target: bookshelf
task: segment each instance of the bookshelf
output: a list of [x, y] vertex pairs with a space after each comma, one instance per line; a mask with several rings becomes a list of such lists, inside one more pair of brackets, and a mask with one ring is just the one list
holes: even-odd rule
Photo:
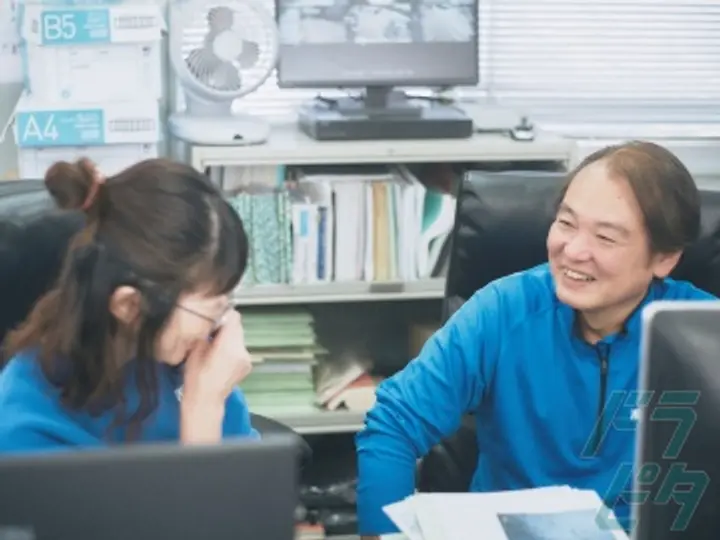
[[[177, 150], [198, 170], [226, 167], [249, 168], [273, 166], [412, 164], [434, 163], [475, 164], [481, 167], [523, 163], [544, 164], [568, 168], [576, 152], [575, 142], [556, 135], [539, 132], [533, 142], [519, 142], [500, 134], [478, 134], [467, 140], [366, 141], [319, 142], [307, 137], [289, 123], [274, 127], [267, 144], [252, 146], [210, 146], [178, 145]], [[344, 317], [349, 319], [343, 331], [357, 334], [380, 332], [367, 340], [380, 340], [379, 334], [398, 336], [400, 323], [405, 324], [420, 312], [436, 311], [439, 316], [445, 285], [444, 278], [426, 278], [410, 281], [396, 281], [370, 282], [356, 281], [301, 284], [256, 285], [239, 288], [233, 296], [234, 304], [246, 310], [305, 308], [332, 324]], [[271, 405], [267, 407], [257, 405], [252, 411], [274, 418], [304, 435], [319, 435], [357, 432], [362, 427], [365, 414], [346, 410], [328, 411], [301, 406]], [[392, 330], [367, 330], [361, 322], [371, 319], [387, 318], [375, 326], [392, 328]], [[346, 337], [337, 337], [336, 341], [342, 341]], [[341, 333], [335, 329], [329, 333]]]
[[500, 134], [477, 134], [468, 139], [454, 140], [347, 141], [327, 142], [316, 141], [299, 132], [293, 124], [283, 124], [274, 127], [267, 144], [251, 146], [189, 146], [183, 150], [192, 165], [200, 171], [208, 167], [274, 165], [317, 165], [342, 164], [442, 162], [446, 163], [532, 161], [566, 162], [573, 158], [575, 142], [553, 134], [539, 132], [533, 142], [519, 142]]
[[312, 285], [260, 285], [238, 289], [233, 296], [234, 303], [238, 306], [263, 306], [353, 302], [364, 302], [398, 300], [426, 300], [443, 298], [445, 281], [442, 277], [406, 282], [398, 281], [376, 282], [334, 282]]

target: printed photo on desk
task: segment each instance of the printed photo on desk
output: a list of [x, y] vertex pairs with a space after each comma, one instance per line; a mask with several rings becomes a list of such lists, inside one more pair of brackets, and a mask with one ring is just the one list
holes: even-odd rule
[[417, 493], [399, 502], [384, 507], [384, 511], [404, 535], [410, 540], [464, 540], [468, 538], [468, 531], [482, 532], [476, 535], [484, 540], [627, 540], [628, 536], [618, 525], [612, 514], [595, 491], [578, 489], [565, 485], [516, 490], [474, 493]]
[[499, 514], [498, 516], [508, 540], [615, 540], [614, 534], [598, 524], [598, 512], [592, 509], [548, 513], [529, 513]]

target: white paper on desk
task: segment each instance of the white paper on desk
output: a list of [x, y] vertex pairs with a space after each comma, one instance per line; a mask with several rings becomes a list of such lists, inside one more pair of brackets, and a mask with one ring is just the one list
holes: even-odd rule
[[424, 540], [417, 518], [416, 509], [414, 503], [414, 495], [403, 500], [383, 507], [383, 510], [405, 536], [409, 540]]
[[[424, 540], [464, 540], [481, 530], [483, 540], [515, 540], [507, 534], [499, 515], [549, 517], [543, 523], [554, 523], [552, 515], [562, 516], [563, 512], [575, 518], [576, 511], [587, 510], [584, 524], [593, 525], [595, 516], [602, 506], [602, 500], [595, 492], [587, 490], [577, 490], [564, 486], [491, 493], [454, 494], [419, 494], [414, 502], [417, 520]], [[592, 540], [618, 540], [627, 538], [623, 530], [598, 530], [593, 533]], [[524, 537], [532, 539], [533, 535], [529, 533]]]

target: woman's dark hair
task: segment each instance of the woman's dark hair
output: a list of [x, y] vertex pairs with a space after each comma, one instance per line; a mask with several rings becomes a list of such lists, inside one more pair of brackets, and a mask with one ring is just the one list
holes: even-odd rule
[[[107, 179], [99, 178], [92, 164], [83, 159], [75, 163], [60, 162], [50, 167], [45, 178], [46, 188], [61, 208], [85, 208], [86, 226], [73, 238], [57, 285], [40, 299], [24, 323], [7, 337], [6, 354], [13, 355], [28, 349], [36, 349], [46, 377], [60, 387], [65, 406], [97, 414], [113, 408], [119, 410], [115, 425], [126, 424], [135, 435], [140, 424], [157, 406], [155, 349], [158, 338], [176, 304], [178, 296], [184, 292], [230, 293], [240, 281], [247, 261], [248, 243], [241, 220], [207, 177], [189, 166], [162, 159], [143, 161]], [[116, 288], [129, 285], [141, 292], [140, 318], [130, 327], [119, 322], [110, 312], [110, 300]], [[140, 403], [130, 410], [123, 391], [129, 375], [137, 382]]]
[[594, 163], [603, 162], [611, 175], [627, 181], [636, 199], [642, 214], [652, 253], [672, 253], [680, 251], [698, 239], [701, 228], [700, 194], [692, 175], [681, 161], [669, 150], [657, 144], [643, 141], [633, 141], [605, 147], [587, 156], [570, 174], [567, 182], [560, 195], [560, 202], [576, 175], [584, 168]]

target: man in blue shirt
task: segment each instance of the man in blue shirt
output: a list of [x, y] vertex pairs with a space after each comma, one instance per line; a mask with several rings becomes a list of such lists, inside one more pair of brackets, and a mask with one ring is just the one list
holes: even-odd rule
[[367, 415], [366, 426], [357, 436], [359, 467], [358, 506], [360, 533], [368, 537], [397, 530], [381, 509], [387, 504], [403, 499], [414, 492], [416, 460], [457, 430], [464, 414], [475, 412], [479, 453], [471, 491], [495, 491], [564, 484], [597, 491], [614, 510], [620, 523], [627, 527], [629, 509], [618, 497], [627, 486], [617, 487], [616, 473], [634, 459], [633, 403], [611, 413], [607, 405], [611, 396], [628, 396], [637, 389], [642, 308], [656, 299], [714, 299], [690, 284], [668, 279], [686, 246], [698, 238], [700, 227], [699, 193], [689, 172], [673, 154], [652, 143], [633, 142], [604, 149], [589, 156], [570, 176], [547, 238], [548, 263], [498, 280], [479, 290], [425, 345], [418, 358], [378, 388], [376, 405]]

